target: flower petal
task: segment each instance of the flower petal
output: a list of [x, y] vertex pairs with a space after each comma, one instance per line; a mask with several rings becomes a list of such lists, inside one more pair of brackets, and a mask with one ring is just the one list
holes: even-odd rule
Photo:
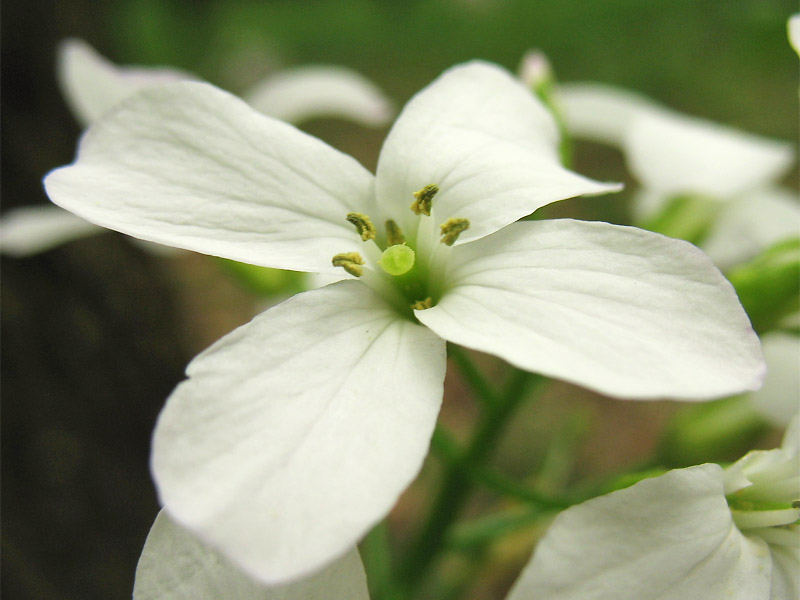
[[76, 163], [50, 173], [44, 183], [52, 201], [92, 222], [147, 240], [263, 266], [308, 271], [334, 271], [329, 259], [336, 253], [359, 250], [359, 238], [345, 217], [372, 195], [373, 177], [355, 160], [284, 123], [257, 113], [238, 98], [204, 83], [183, 82], [141, 91], [91, 128], [81, 141]]
[[59, 44], [57, 75], [64, 96], [77, 119], [85, 126], [95, 122], [110, 109], [135, 92], [148, 87], [179, 81], [197, 79], [192, 74], [170, 68], [118, 67], [104, 58], [85, 42], [78, 39], [68, 39]]
[[666, 112], [648, 112], [638, 114], [631, 124], [625, 140], [625, 153], [631, 170], [643, 185], [663, 194], [693, 193], [710, 195], [722, 199], [767, 184], [787, 170], [795, 155], [790, 144], [751, 135], [708, 121]]
[[763, 337], [762, 342], [763, 350], [768, 370], [763, 386], [751, 394], [751, 399], [762, 414], [774, 424], [787, 427], [800, 408], [800, 372], [797, 367], [800, 363], [800, 336], [779, 332], [772, 332]]
[[654, 102], [639, 94], [611, 86], [595, 83], [573, 83], [560, 86], [559, 95], [564, 107], [565, 118], [570, 133], [576, 137], [615, 146], [621, 148], [631, 122], [637, 115], [651, 111], [655, 112], [664, 110]]
[[508, 73], [490, 64], [475, 62], [451, 68], [412, 99], [404, 109], [392, 129], [381, 152], [377, 172], [377, 201], [381, 221], [393, 217], [406, 231], [415, 230], [415, 217], [409, 209], [413, 193], [430, 184], [437, 184], [440, 190], [433, 202], [438, 225], [453, 217], [470, 220], [470, 228], [459, 237], [459, 243], [487, 235], [551, 202], [585, 194], [596, 194], [619, 190], [619, 186], [598, 183], [564, 169], [559, 163], [556, 149], [558, 134], [552, 117], [530, 91]]
[[769, 545], [772, 558], [772, 584], [770, 600], [794, 600], [800, 597], [800, 552], [800, 528], [794, 525], [792, 533], [794, 540], [794, 545]]
[[367, 287], [356, 281], [345, 281], [295, 296], [220, 340], [188, 366], [189, 379], [177, 387], [162, 413], [154, 435], [153, 469], [162, 501], [172, 517], [196, 533], [253, 576], [265, 582], [280, 583], [308, 574], [341, 555], [391, 509], [397, 498], [416, 475], [425, 457], [442, 397], [445, 368], [445, 342], [418, 324], [402, 319]]
[[321, 65], [287, 69], [269, 77], [255, 87], [243, 97], [252, 107], [264, 113], [289, 122], [296, 123], [316, 117], [337, 117], [352, 120], [368, 126], [379, 127], [387, 124], [395, 112], [391, 103], [376, 85], [358, 73], [345, 67]]
[[268, 587], [251, 579], [222, 556], [185, 529], [173, 522], [162, 510], [156, 518], [149, 534], [137, 567], [133, 596], [134, 600], [220, 600], [305, 600], [320, 598], [335, 600], [369, 600], [364, 569], [356, 549], [352, 549], [340, 559], [309, 578], [280, 587]]
[[543, 598], [550, 600], [682, 600], [686, 598], [729, 598], [733, 600], [770, 600], [770, 553], [763, 541], [743, 536], [734, 525], [723, 492], [720, 466], [711, 464], [673, 471], [570, 508], [559, 515], [536, 547], [533, 557], [514, 586], [508, 600]]
[[102, 229], [66, 211], [51, 205], [25, 207], [11, 210], [3, 214], [0, 223], [0, 253], [18, 257], [30, 256], [50, 249], [67, 242], [100, 233]]
[[751, 192], [730, 202], [714, 224], [708, 238], [703, 241], [703, 249], [714, 261], [717, 265], [724, 269], [755, 257], [758, 253], [780, 240], [800, 236], [800, 206], [796, 192], [778, 188], [766, 188]]
[[732, 288], [706, 256], [690, 244], [634, 228], [565, 219], [517, 223], [486, 239], [456, 248], [452, 254], [443, 297], [434, 308], [417, 312], [417, 318], [447, 340], [497, 355], [523, 369], [561, 378], [616, 397], [696, 399], [724, 396], [758, 387], [765, 369], [757, 338]]

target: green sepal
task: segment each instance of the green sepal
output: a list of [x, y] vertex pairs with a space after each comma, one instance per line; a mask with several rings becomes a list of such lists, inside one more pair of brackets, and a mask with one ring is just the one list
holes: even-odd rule
[[752, 448], [756, 441], [768, 431], [770, 426], [759, 413], [747, 395], [743, 395], [710, 402], [685, 406], [673, 415], [663, 431], [656, 452], [657, 462], [672, 469], [710, 462], [719, 463], [734, 460]]
[[726, 274], [736, 290], [740, 300], [747, 313], [756, 332], [762, 334], [779, 327], [787, 317], [800, 310], [800, 237], [777, 243], [749, 262], [734, 268]]
[[707, 236], [716, 218], [720, 208], [720, 202], [707, 196], [686, 194], [670, 198], [659, 213], [642, 223], [640, 227], [674, 238], [686, 240], [694, 244], [700, 244]]

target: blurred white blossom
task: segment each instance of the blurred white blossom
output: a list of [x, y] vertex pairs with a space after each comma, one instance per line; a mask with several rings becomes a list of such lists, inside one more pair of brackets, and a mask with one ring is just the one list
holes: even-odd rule
[[634, 207], [640, 222], [652, 218], [671, 200], [679, 196], [695, 196], [719, 203], [720, 212], [703, 243], [704, 248], [720, 267], [725, 268], [752, 257], [776, 241], [800, 234], [800, 208], [795, 191], [785, 191], [775, 187], [777, 180], [788, 170], [794, 159], [794, 152], [790, 144], [746, 134], [724, 126], [673, 112], [638, 94], [599, 84], [565, 84], [561, 89], [568, 129], [577, 137], [616, 146], [623, 152], [629, 168], [640, 184]]
[[[321, 117], [332, 117], [346, 119], [371, 127], [384, 126], [395, 113], [392, 104], [377, 86], [353, 70], [338, 66], [321, 65], [290, 68], [270, 75], [242, 95], [258, 111], [294, 123]], [[62, 92], [76, 119], [84, 126], [94, 123], [113, 107], [142, 89], [177, 81], [198, 80], [193, 74], [167, 67], [117, 66], [100, 55], [83, 40], [67, 39], [58, 48], [57, 76]], [[27, 256], [48, 250], [61, 244], [103, 231], [72, 214], [52, 206], [31, 206], [7, 211], [0, 222], [0, 252], [15, 256]]]

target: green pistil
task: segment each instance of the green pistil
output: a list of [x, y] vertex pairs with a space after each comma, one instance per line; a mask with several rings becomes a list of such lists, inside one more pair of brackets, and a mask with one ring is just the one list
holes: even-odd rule
[[469, 222], [467, 219], [457, 218], [450, 218], [447, 222], [440, 226], [441, 234], [441, 242], [449, 246], [452, 246], [458, 238], [461, 233], [469, 228]]
[[362, 241], [367, 241], [376, 238], [376, 229], [368, 216], [360, 213], [347, 213], [346, 219], [356, 227], [358, 233], [361, 237]]
[[333, 267], [341, 267], [350, 274], [356, 277], [360, 277], [363, 273], [363, 269], [362, 267], [365, 263], [361, 255], [356, 252], [336, 254], [332, 260]]
[[404, 275], [413, 268], [415, 261], [415, 251], [404, 244], [392, 245], [384, 251], [378, 263], [385, 272], [391, 275], [396, 276]]
[[434, 184], [430, 184], [413, 193], [415, 200], [411, 205], [411, 210], [418, 215], [423, 214], [430, 217], [433, 197], [438, 193], [439, 189], [438, 185]]
[[386, 221], [386, 238], [388, 246], [392, 246], [405, 243], [406, 239], [399, 225], [394, 220], [390, 219]]

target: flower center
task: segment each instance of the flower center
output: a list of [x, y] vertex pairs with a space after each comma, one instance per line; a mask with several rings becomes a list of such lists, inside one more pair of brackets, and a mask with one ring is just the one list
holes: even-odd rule
[[[350, 252], [335, 255], [332, 260], [333, 266], [342, 267], [348, 273], [360, 279], [389, 300], [405, 314], [411, 315], [413, 310], [423, 310], [434, 306], [439, 299], [442, 281], [442, 270], [435, 268], [443, 259], [442, 254], [456, 242], [461, 233], [469, 228], [469, 220], [461, 218], [451, 218], [439, 226], [440, 243], [436, 244], [436, 233], [432, 227], [420, 227], [417, 231], [430, 230], [433, 239], [423, 242], [412, 235], [411, 240], [416, 243], [409, 242], [396, 220], [390, 219], [385, 222], [385, 246], [377, 234], [377, 230], [371, 218], [366, 214], [353, 212], [346, 215], [346, 220], [353, 225], [365, 246], [363, 255], [357, 252]], [[413, 193], [414, 199], [410, 206], [411, 211], [421, 219], [432, 219], [434, 199], [439, 192], [438, 184], [430, 184]]]

